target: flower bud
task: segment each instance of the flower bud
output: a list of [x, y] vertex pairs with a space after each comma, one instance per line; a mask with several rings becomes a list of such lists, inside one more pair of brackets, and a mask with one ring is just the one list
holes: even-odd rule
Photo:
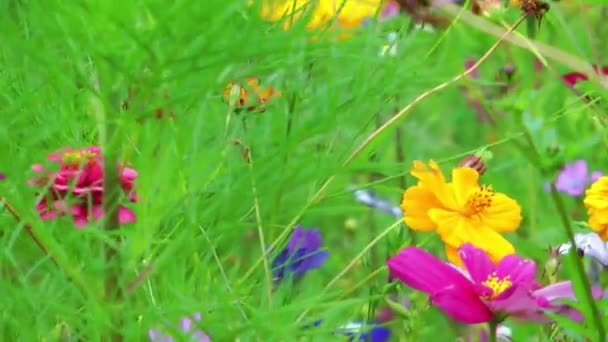
[[467, 167], [471, 168], [475, 170], [480, 174], [478, 175], [482, 175], [485, 173], [486, 169], [486, 165], [481, 156], [480, 156], [476, 154], [472, 155], [468, 155], [463, 158], [459, 163], [458, 165], [462, 167]]

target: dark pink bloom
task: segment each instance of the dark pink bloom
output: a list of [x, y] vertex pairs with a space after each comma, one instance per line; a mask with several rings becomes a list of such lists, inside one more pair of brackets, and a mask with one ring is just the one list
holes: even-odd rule
[[[40, 175], [28, 181], [30, 185], [48, 190], [39, 201], [36, 207], [42, 219], [47, 220], [54, 219], [66, 215], [71, 215], [77, 227], [85, 227], [90, 220], [94, 221], [103, 217], [102, 203], [103, 199], [103, 158], [100, 147], [90, 147], [81, 149], [64, 148], [49, 155], [47, 159], [59, 167], [58, 171], [48, 170], [39, 164], [32, 165], [32, 170]], [[133, 181], [138, 176], [135, 170], [119, 165], [118, 164], [121, 186], [131, 202], [136, 202], [136, 195], [133, 189]], [[122, 205], [118, 207], [119, 223], [123, 224], [135, 221], [136, 217], [131, 210]]]
[[[569, 86], [571, 87], [575, 86], [575, 84], [581, 81], [587, 81], [589, 77], [585, 74], [580, 72], [572, 72], [566, 74], [562, 76], [562, 80]], [[601, 68], [595, 65], [593, 65], [593, 69], [599, 74], [603, 75], [608, 76], [608, 66], [603, 67]]]
[[508, 316], [524, 320], [545, 322], [549, 320], [542, 312], [549, 311], [565, 314], [574, 319], [582, 319], [580, 313], [560, 302], [564, 299], [575, 299], [572, 284], [568, 281], [554, 284], [541, 288], [535, 280], [536, 264], [531, 260], [525, 260], [514, 254], [504, 257], [496, 266], [492, 263], [488, 255], [482, 250], [470, 244], [464, 244], [458, 252], [466, 268], [466, 272], [453, 265], [447, 264], [425, 251], [416, 247], [406, 247], [396, 256], [389, 259], [388, 264], [390, 273], [410, 287], [428, 294], [432, 305], [439, 308], [456, 321], [467, 324], [488, 322], [494, 319], [503, 319]]

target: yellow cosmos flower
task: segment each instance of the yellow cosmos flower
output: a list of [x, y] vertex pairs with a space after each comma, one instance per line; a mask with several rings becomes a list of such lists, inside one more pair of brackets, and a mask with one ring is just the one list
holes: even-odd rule
[[411, 229], [419, 231], [436, 231], [446, 244], [446, 253], [451, 262], [461, 264], [457, 251], [460, 246], [465, 243], [471, 243], [487, 252], [495, 263], [499, 261], [505, 256], [514, 253], [514, 248], [500, 233], [513, 231], [518, 228], [522, 220], [520, 207], [516, 201], [501, 193], [494, 192], [490, 186], [484, 185], [479, 186], [479, 173], [470, 167], [458, 167], [452, 170], [452, 181], [447, 183], [437, 163], [430, 161], [428, 166], [419, 161], [415, 161], [411, 173], [418, 180], [418, 184], [407, 189], [403, 196], [401, 207], [404, 212], [404, 221]]
[[585, 195], [584, 203], [589, 215], [589, 220], [588, 222], [590, 226], [604, 241], [608, 241], [608, 176], [602, 176], [586, 190]]
[[[261, 17], [267, 20], [276, 21], [284, 18], [284, 29], [288, 29], [293, 21], [298, 20], [309, 11], [312, 11], [310, 20], [306, 28], [313, 29], [321, 27], [335, 19], [335, 23], [331, 27], [345, 30], [357, 28], [362, 24], [364, 19], [368, 17], [373, 17], [380, 8], [385, 6], [389, 1], [383, 0], [273, 0], [265, 0], [262, 4], [262, 8]], [[343, 34], [340, 38], [345, 38], [351, 36], [347, 34]]]

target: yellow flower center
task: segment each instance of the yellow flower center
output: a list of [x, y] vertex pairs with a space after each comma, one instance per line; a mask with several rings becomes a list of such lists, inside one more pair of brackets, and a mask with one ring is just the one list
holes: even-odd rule
[[487, 185], [482, 185], [477, 191], [470, 196], [466, 204], [466, 214], [471, 215], [479, 214], [481, 213], [492, 204], [492, 200], [494, 193], [491, 186]]
[[63, 157], [63, 161], [65, 164], [72, 165], [80, 165], [83, 161], [87, 160], [87, 161], [96, 156], [96, 153], [91, 152], [89, 151], [83, 150], [81, 151], [76, 151], [64, 152]]
[[482, 284], [492, 290], [492, 294], [486, 297], [486, 299], [493, 299], [500, 295], [503, 292], [512, 286], [509, 276], [501, 279], [495, 273], [491, 273], [488, 277]]

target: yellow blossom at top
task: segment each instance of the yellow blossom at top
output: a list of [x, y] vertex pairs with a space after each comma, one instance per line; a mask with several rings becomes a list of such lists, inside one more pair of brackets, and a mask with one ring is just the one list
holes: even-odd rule
[[365, 18], [374, 16], [389, 1], [383, 0], [264, 0], [262, 4], [262, 8], [261, 17], [267, 20], [273, 21], [284, 19], [284, 28], [288, 29], [293, 21], [297, 20], [304, 16], [309, 11], [313, 11], [310, 15], [310, 20], [307, 24], [307, 28], [312, 29], [322, 27], [326, 24], [335, 20], [331, 28], [348, 29], [352, 29], [361, 26]]
[[589, 218], [588, 222], [590, 226], [604, 241], [608, 241], [608, 176], [602, 176], [586, 190], [585, 195], [584, 204], [588, 211]]
[[428, 166], [420, 161], [415, 161], [411, 173], [419, 182], [405, 191], [401, 204], [404, 214], [404, 221], [411, 229], [419, 231], [436, 231], [446, 245], [446, 253], [451, 262], [458, 264], [462, 264], [457, 252], [458, 248], [465, 243], [470, 243], [487, 252], [490, 256], [493, 262], [497, 263], [506, 255], [514, 253], [514, 248], [500, 233], [513, 231], [518, 228], [522, 220], [520, 207], [516, 201], [501, 193], [494, 192], [489, 185], [479, 185], [479, 173], [470, 167], [458, 167], [452, 170], [452, 182], [446, 182], [444, 176], [437, 163], [430, 161]]

